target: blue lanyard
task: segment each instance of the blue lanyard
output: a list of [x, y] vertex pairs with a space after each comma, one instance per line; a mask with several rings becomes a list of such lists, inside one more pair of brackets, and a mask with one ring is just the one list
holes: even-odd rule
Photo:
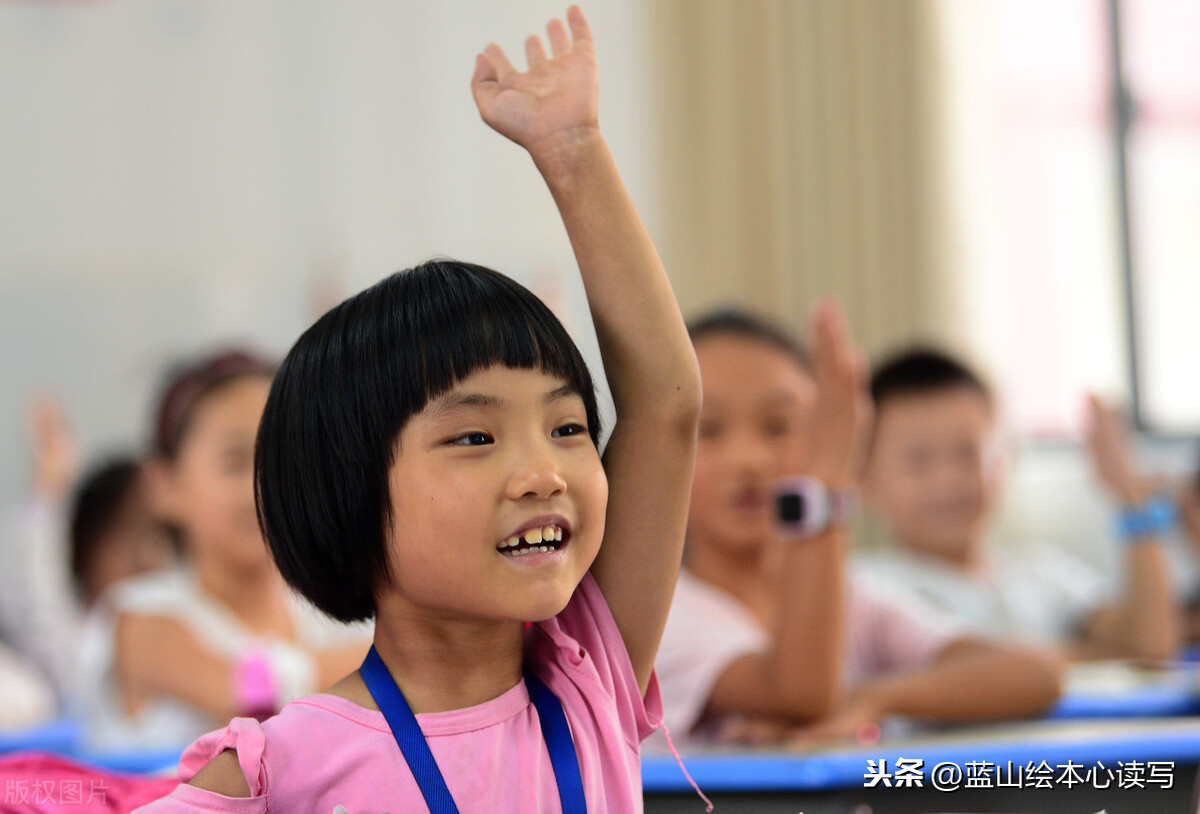
[[[458, 810], [412, 711], [378, 654], [372, 645], [359, 672], [385, 718], [432, 814], [458, 814]], [[524, 677], [531, 700], [537, 710], [543, 734], [549, 751], [564, 814], [587, 814], [578, 760], [571, 733], [561, 704], [540, 678], [526, 667]]]

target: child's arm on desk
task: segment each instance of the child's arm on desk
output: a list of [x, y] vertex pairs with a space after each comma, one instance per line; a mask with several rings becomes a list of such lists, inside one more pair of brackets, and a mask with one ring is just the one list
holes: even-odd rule
[[604, 453], [609, 499], [604, 542], [591, 570], [604, 594], [620, 630], [643, 693], [648, 684], [680, 565], [695, 451], [700, 395], [699, 368], [664, 268], [624, 186], [597, 123], [597, 81], [593, 46], [587, 22], [576, 6], [567, 11], [570, 30], [556, 19], [547, 26], [552, 55], [548, 59], [538, 37], [530, 37], [525, 46], [530, 69], [519, 74], [494, 43], [479, 57], [472, 86], [482, 116], [491, 127], [527, 149], [545, 180], [563, 218], [582, 276], [619, 419]]
[[[1182, 619], [1171, 582], [1169, 566], [1161, 539], [1156, 533], [1146, 533], [1125, 541], [1123, 592], [1116, 601], [1094, 612], [1086, 622], [1081, 636], [1069, 649], [1074, 658], [1132, 658], [1163, 660], [1172, 658], [1182, 641]], [[1126, 510], [1136, 511], [1155, 495], [1154, 484], [1134, 470], [1126, 430], [1118, 413], [1093, 395], [1089, 400], [1090, 425], [1088, 440], [1096, 476]]]
[[1048, 651], [969, 638], [961, 638], [952, 642], [926, 667], [884, 675], [864, 682], [849, 692], [834, 714], [812, 727], [797, 731], [791, 740], [794, 746], [854, 736], [865, 725], [871, 725], [892, 714], [932, 721], [954, 723], [1022, 718], [1040, 714], [1059, 697], [1061, 686], [1061, 665], [1056, 656]]

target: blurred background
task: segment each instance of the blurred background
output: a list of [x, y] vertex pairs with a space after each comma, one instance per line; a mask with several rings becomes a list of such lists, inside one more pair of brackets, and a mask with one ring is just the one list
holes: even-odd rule
[[[918, 338], [943, 342], [982, 366], [1002, 394], [1007, 425], [1020, 453], [1001, 536], [1047, 538], [1095, 551], [1109, 520], [1077, 444], [1085, 392], [1094, 389], [1125, 404], [1142, 432], [1142, 453], [1154, 468], [1180, 474], [1193, 466], [1200, 410], [1200, 6], [1192, 0], [607, 0], [585, 6], [595, 33], [602, 77], [601, 121], [629, 186], [663, 255], [686, 313], [733, 301], [769, 312], [800, 332], [817, 297], [840, 297], [855, 333], [873, 355]], [[178, 356], [235, 339], [281, 355], [316, 314], [392, 271], [441, 253], [494, 266], [532, 287], [564, 315], [593, 363], [598, 357], [568, 244], [548, 195], [527, 158], [480, 123], [467, 88], [475, 54], [492, 39], [519, 56], [524, 36], [565, 10], [562, 1], [384, 1], [14, 0], [0, 5], [0, 496], [20, 494], [29, 468], [21, 414], [32, 391], [56, 392], [73, 417], [85, 455], [143, 441], [150, 402], [165, 365]]]

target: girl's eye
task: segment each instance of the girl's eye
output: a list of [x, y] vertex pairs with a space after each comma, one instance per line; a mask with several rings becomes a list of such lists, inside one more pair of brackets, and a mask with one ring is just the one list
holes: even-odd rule
[[587, 428], [580, 424], [576, 423], [570, 423], [557, 428], [551, 432], [551, 437], [567, 437], [587, 433]]
[[482, 432], [471, 432], [452, 438], [448, 443], [453, 445], [470, 446], [485, 445], [493, 442], [492, 438], [489, 434]]
[[788, 422], [784, 419], [770, 419], [763, 423], [762, 428], [765, 435], [774, 438], [787, 434], [789, 427]]

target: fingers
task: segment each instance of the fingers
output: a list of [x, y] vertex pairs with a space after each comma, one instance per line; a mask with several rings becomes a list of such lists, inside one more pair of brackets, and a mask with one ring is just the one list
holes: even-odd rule
[[475, 68], [471, 82], [472, 95], [482, 114], [491, 100], [500, 92], [500, 86], [506, 77], [516, 72], [501, 48], [492, 42], [477, 56]]
[[814, 372], [819, 385], [836, 388], [843, 392], [859, 389], [863, 380], [862, 371], [864, 366], [859, 353], [850, 342], [845, 318], [837, 301], [829, 298], [818, 304], [814, 314]]
[[512, 66], [502, 48], [498, 45], [494, 43], [490, 43], [484, 50], [483, 55], [487, 57], [493, 65], [496, 75], [496, 79], [502, 83], [511, 75], [516, 72], [515, 68]]
[[533, 35], [527, 38], [525, 44], [526, 56], [529, 69], [534, 70], [546, 61], [546, 54], [540, 37]]
[[567, 12], [567, 21], [570, 26], [571, 35], [574, 42], [577, 44], [583, 41], [591, 42], [592, 38], [589, 25], [581, 9], [577, 6], [572, 5]]
[[568, 52], [571, 47], [571, 40], [566, 25], [560, 19], [552, 19], [547, 26], [547, 32], [553, 56], [558, 57]]
[[[571, 51], [573, 46], [583, 42], [591, 43], [592, 39], [589, 24], [578, 6], [571, 6], [566, 14], [569, 25], [558, 19], [553, 19], [547, 25], [547, 34], [552, 56], [559, 57]], [[503, 83], [508, 75], [515, 70], [500, 47], [493, 43], [482, 52], [491, 62], [496, 76], [491, 76], [481, 71], [477, 60], [476, 77], [473, 84], [490, 79]], [[535, 69], [547, 61], [547, 55], [540, 37], [532, 35], [525, 40], [525, 49], [529, 70]]]

